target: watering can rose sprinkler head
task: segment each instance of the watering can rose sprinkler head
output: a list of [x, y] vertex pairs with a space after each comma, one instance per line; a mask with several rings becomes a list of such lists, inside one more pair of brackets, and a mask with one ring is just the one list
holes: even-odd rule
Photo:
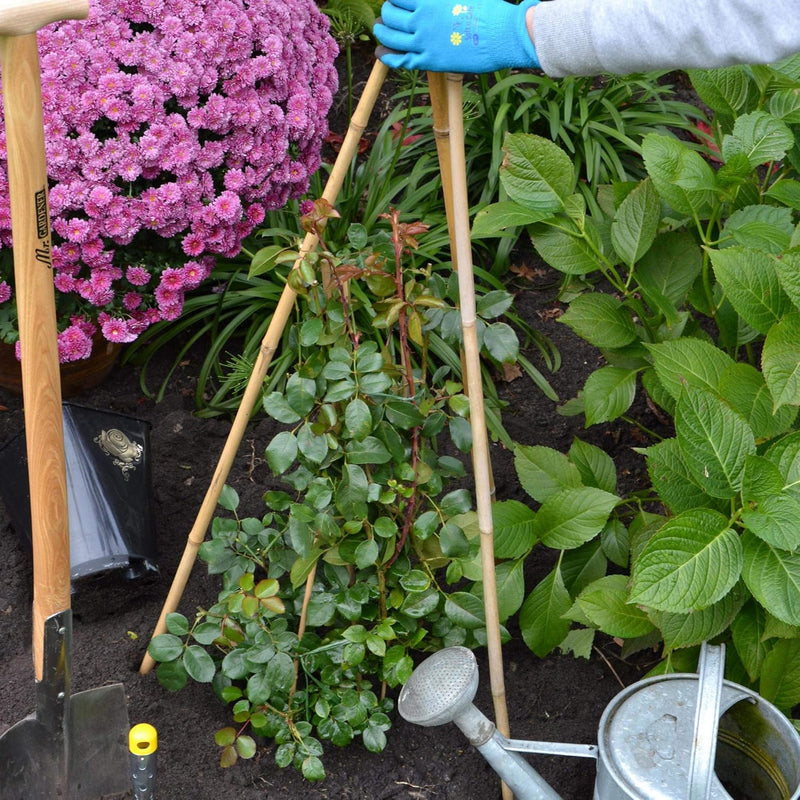
[[473, 653], [469, 649], [458, 646], [444, 649], [429, 657], [416, 668], [401, 691], [398, 702], [398, 711], [406, 721], [426, 727], [438, 726], [448, 722], [454, 722], [474, 746], [509, 786], [518, 800], [562, 800], [559, 796], [520, 755], [507, 749], [508, 740], [498, 732], [495, 725], [472, 704], [478, 688], [478, 667]]

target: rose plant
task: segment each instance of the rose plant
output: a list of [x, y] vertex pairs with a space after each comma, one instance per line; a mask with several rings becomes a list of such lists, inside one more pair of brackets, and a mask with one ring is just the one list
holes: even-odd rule
[[[59, 320], [59, 351], [62, 362], [87, 358], [98, 329], [108, 341], [131, 342], [156, 321], [176, 319], [181, 313], [185, 293], [198, 287], [209, 274], [217, 256], [232, 257], [265, 214], [306, 191], [310, 174], [319, 166], [322, 141], [327, 134], [326, 117], [338, 79], [333, 64], [338, 49], [328, 30], [330, 24], [312, 0], [120, 0], [96, 0], [87, 20], [57, 23], [39, 33], [51, 213], [54, 238], [53, 261]], [[5, 133], [0, 134], [0, 339], [11, 344], [18, 340], [10, 251], [12, 242], [5, 157]]]

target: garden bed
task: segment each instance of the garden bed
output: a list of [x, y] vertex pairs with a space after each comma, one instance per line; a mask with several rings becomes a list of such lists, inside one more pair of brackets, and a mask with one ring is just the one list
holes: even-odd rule
[[[74, 595], [73, 689], [78, 690], [118, 681], [125, 685], [131, 722], [150, 721], [160, 732], [158, 796], [177, 797], [188, 789], [203, 798], [247, 800], [251, 798], [454, 798], [476, 800], [500, 796], [492, 771], [452, 725], [428, 730], [407, 724], [395, 714], [384, 753], [370, 754], [359, 743], [342, 750], [329, 746], [324, 757], [328, 778], [319, 785], [310, 785], [291, 769], [278, 770], [270, 748], [261, 748], [255, 758], [225, 770], [218, 765], [220, 751], [213, 739], [216, 730], [229, 723], [229, 710], [216, 699], [210, 687], [193, 683], [177, 694], [167, 693], [152, 674], [142, 677], [137, 670], [230, 425], [221, 419], [200, 420], [193, 415], [194, 375], [202, 354], [200, 347], [182, 363], [163, 402], [156, 404], [141, 393], [137, 368], [118, 364], [102, 387], [75, 398], [75, 402], [149, 420], [152, 424], [153, 505], [161, 570], [158, 575], [127, 581], [117, 574], [79, 584]], [[632, 665], [621, 661], [617, 644], [607, 640], [588, 662], [568, 655], [537, 659], [517, 636], [505, 649], [505, 672], [513, 737], [587, 743], [595, 741], [598, 722], [605, 705], [621, 688], [642, 676], [647, 657]], [[5, 644], [0, 662], [0, 732], [32, 711], [34, 703], [30, 635], [31, 565], [3, 510], [0, 515], [0, 636]], [[576, 434], [604, 448], [614, 459], [622, 479], [634, 487], [645, 466], [631, 448], [641, 443], [625, 423], [582, 430], [582, 418], [557, 416], [554, 405], [522, 378], [502, 387], [506, 402], [505, 423], [512, 438], [522, 444], [544, 444], [565, 452]], [[509, 285], [517, 294], [516, 310], [532, 325], [553, 338], [565, 361], [550, 381], [563, 401], [574, 396], [598, 361], [596, 351], [555, 320], [560, 307], [554, 301], [558, 276], [524, 255], [514, 263], [522, 272]], [[272, 480], [262, 455], [276, 429], [271, 421], [262, 419], [248, 429], [228, 481], [242, 497], [241, 510], [257, 514], [264, 490]], [[534, 756], [533, 762], [566, 800], [590, 797], [594, 776], [593, 763], [576, 759]], [[215, 601], [220, 581], [197, 563], [179, 609], [188, 616]], [[524, 500], [509, 452], [494, 444], [492, 456], [498, 498]], [[21, 399], [0, 392], [0, 443], [6, 442], [23, 428]], [[476, 703], [487, 713], [492, 713], [485, 653], [478, 652], [482, 683]], [[150, 366], [154, 381], [169, 368], [172, 353], [164, 351]], [[526, 582], [529, 588], [551, 567], [534, 559]]]

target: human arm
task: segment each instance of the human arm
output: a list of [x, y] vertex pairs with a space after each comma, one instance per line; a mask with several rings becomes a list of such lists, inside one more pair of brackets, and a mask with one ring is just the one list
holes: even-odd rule
[[[737, 63], [771, 63], [800, 51], [800, 0], [552, 0], [538, 4], [528, 1], [516, 6], [503, 0], [477, 0], [461, 4], [452, 0], [387, 0], [381, 11], [388, 25], [378, 24], [374, 30], [379, 41], [396, 52], [379, 51], [380, 58], [390, 66], [460, 72], [485, 72], [507, 67], [539, 67], [554, 78], [569, 75], [592, 75], [604, 72], [623, 74], [660, 69], [721, 67]], [[482, 40], [493, 45], [481, 54], [480, 47], [454, 47], [448, 42], [456, 9], [469, 9], [469, 16], [479, 13]]]
[[660, 69], [714, 68], [740, 63], [771, 63], [800, 51], [800, 0], [646, 0], [552, 0], [539, 4], [530, 15], [529, 25], [542, 69], [550, 76], [592, 75], [604, 72], [623, 74]]

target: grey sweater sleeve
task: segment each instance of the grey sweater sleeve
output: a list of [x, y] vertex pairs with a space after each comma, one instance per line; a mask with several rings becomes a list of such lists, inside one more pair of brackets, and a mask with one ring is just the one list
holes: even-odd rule
[[550, 0], [536, 6], [534, 13], [534, 42], [543, 71], [552, 76], [592, 75], [604, 72], [623, 74], [659, 69], [720, 67], [738, 63], [770, 63], [800, 51], [800, 0]]

